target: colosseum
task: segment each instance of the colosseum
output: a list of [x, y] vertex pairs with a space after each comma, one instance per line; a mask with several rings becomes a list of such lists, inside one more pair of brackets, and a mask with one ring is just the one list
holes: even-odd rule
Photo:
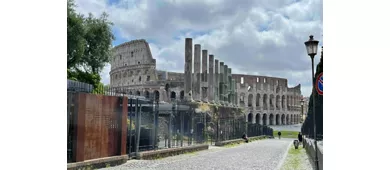
[[149, 45], [145, 40], [135, 40], [118, 45], [113, 50], [113, 55], [111, 59], [110, 84], [111, 88], [125, 88], [129, 90], [131, 95], [143, 96], [147, 98], [153, 97], [163, 103], [169, 103], [175, 100], [183, 100], [210, 103], [233, 107], [241, 107], [245, 109], [246, 117], [248, 122], [266, 125], [282, 125], [295, 124], [299, 123], [300, 115], [300, 108], [301, 90], [300, 84], [294, 87], [288, 87], [287, 79], [283, 78], [255, 75], [233, 74], [231, 69], [224, 62], [217, 59], [208, 50], [202, 49], [200, 43], [193, 46], [191, 38], [185, 38], [185, 54], [184, 73], [172, 72], [160, 70], [156, 69], [156, 59], [153, 58]]

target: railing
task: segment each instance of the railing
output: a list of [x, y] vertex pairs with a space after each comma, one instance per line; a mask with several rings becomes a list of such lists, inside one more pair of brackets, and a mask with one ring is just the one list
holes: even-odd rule
[[273, 135], [273, 131], [270, 127], [258, 124], [253, 123], [249, 123], [244, 120], [246, 119], [242, 117], [240, 118], [227, 118], [219, 119], [217, 129], [217, 142], [225, 141], [230, 140], [242, 138], [243, 134], [247, 134], [248, 137], [259, 136], [264, 135], [268, 136], [272, 136]]
[[[133, 91], [124, 88], [120, 89], [116, 88], [105, 88], [98, 93], [104, 96], [127, 96], [128, 100], [127, 109], [128, 109], [127, 122], [127, 128], [126, 153], [131, 157], [135, 156], [140, 152], [150, 150], [156, 150], [165, 148], [184, 147], [204, 143], [213, 144], [217, 141], [227, 140], [241, 138], [245, 132], [249, 137], [254, 136], [267, 135], [272, 136], [272, 129], [267, 126], [256, 124], [247, 123], [244, 116], [227, 118], [216, 118], [208, 112], [204, 112], [194, 109], [192, 103], [174, 99], [172, 103], [160, 103], [157, 96], [158, 94], [150, 93], [148, 98], [132, 95]], [[75, 133], [74, 128], [74, 105], [78, 104], [74, 97], [77, 93], [92, 93], [93, 89], [88, 89], [92, 87], [84, 84], [80, 86], [89, 88], [68, 88], [68, 107], [67, 111], [68, 121], [67, 131], [68, 135], [68, 154], [68, 162], [72, 162], [74, 154], [72, 149], [74, 145], [76, 139], [72, 139]]]

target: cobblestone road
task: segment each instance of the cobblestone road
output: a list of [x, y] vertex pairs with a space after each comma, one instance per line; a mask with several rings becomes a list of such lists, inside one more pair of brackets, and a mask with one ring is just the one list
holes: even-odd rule
[[107, 168], [102, 168], [105, 170], [117, 170], [134, 169], [177, 170], [237, 170], [241, 169], [246, 170], [273, 170], [280, 166], [284, 156], [292, 139], [269, 139], [265, 140], [257, 141], [229, 148], [225, 147], [211, 147], [209, 150], [192, 153], [156, 160], [131, 160], [124, 164], [119, 166]]

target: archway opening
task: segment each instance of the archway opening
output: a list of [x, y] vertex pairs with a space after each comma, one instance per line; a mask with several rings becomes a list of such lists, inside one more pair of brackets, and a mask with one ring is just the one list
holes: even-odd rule
[[137, 91], [136, 94], [138, 96], [142, 95], [141, 94], [140, 91]]
[[149, 91], [145, 91], [145, 98], [149, 99], [150, 95]]
[[267, 116], [264, 112], [262, 119], [263, 123], [263, 125], [267, 125]]
[[275, 115], [271, 114], [269, 116], [269, 125], [274, 125], [274, 116]]
[[240, 96], [240, 102], [239, 100], [240, 107], [245, 107], [245, 102], [244, 101], [245, 97], [245, 93], [241, 93]]
[[253, 94], [249, 94], [248, 99], [248, 107], [252, 107], [253, 105], [252, 101], [253, 103]]
[[248, 123], [252, 123], [253, 119], [253, 115], [254, 114], [250, 113], [248, 115]]
[[256, 115], [256, 124], [260, 124], [260, 113], [259, 113], [257, 114]]
[[286, 124], [285, 119], [285, 114], [282, 114], [281, 121], [282, 125], [285, 125]]
[[276, 114], [276, 125], [280, 125], [280, 115], [278, 114]]
[[170, 97], [172, 99], [176, 99], [176, 93], [173, 91], [172, 90]]

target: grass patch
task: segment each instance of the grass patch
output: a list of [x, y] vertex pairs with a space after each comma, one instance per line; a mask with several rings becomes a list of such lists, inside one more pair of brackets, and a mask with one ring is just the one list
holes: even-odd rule
[[[295, 131], [281, 131], [280, 130], [281, 134], [281, 137], [284, 138], [293, 138], [298, 139], [298, 136], [299, 132]], [[273, 131], [273, 136], [276, 138], [278, 138], [278, 132], [280, 131], [275, 131]]]
[[198, 153], [197, 152], [199, 151], [192, 151], [190, 152], [186, 152], [183, 154], [188, 155], [197, 155]]
[[288, 154], [280, 170], [292, 170], [305, 169], [301, 166], [305, 164], [305, 155], [306, 153], [304, 148], [302, 148], [301, 144], [296, 150], [293, 144], [289, 149]]
[[240, 145], [240, 143], [236, 142], [238, 143], [231, 143], [223, 146], [223, 147], [230, 148]]

